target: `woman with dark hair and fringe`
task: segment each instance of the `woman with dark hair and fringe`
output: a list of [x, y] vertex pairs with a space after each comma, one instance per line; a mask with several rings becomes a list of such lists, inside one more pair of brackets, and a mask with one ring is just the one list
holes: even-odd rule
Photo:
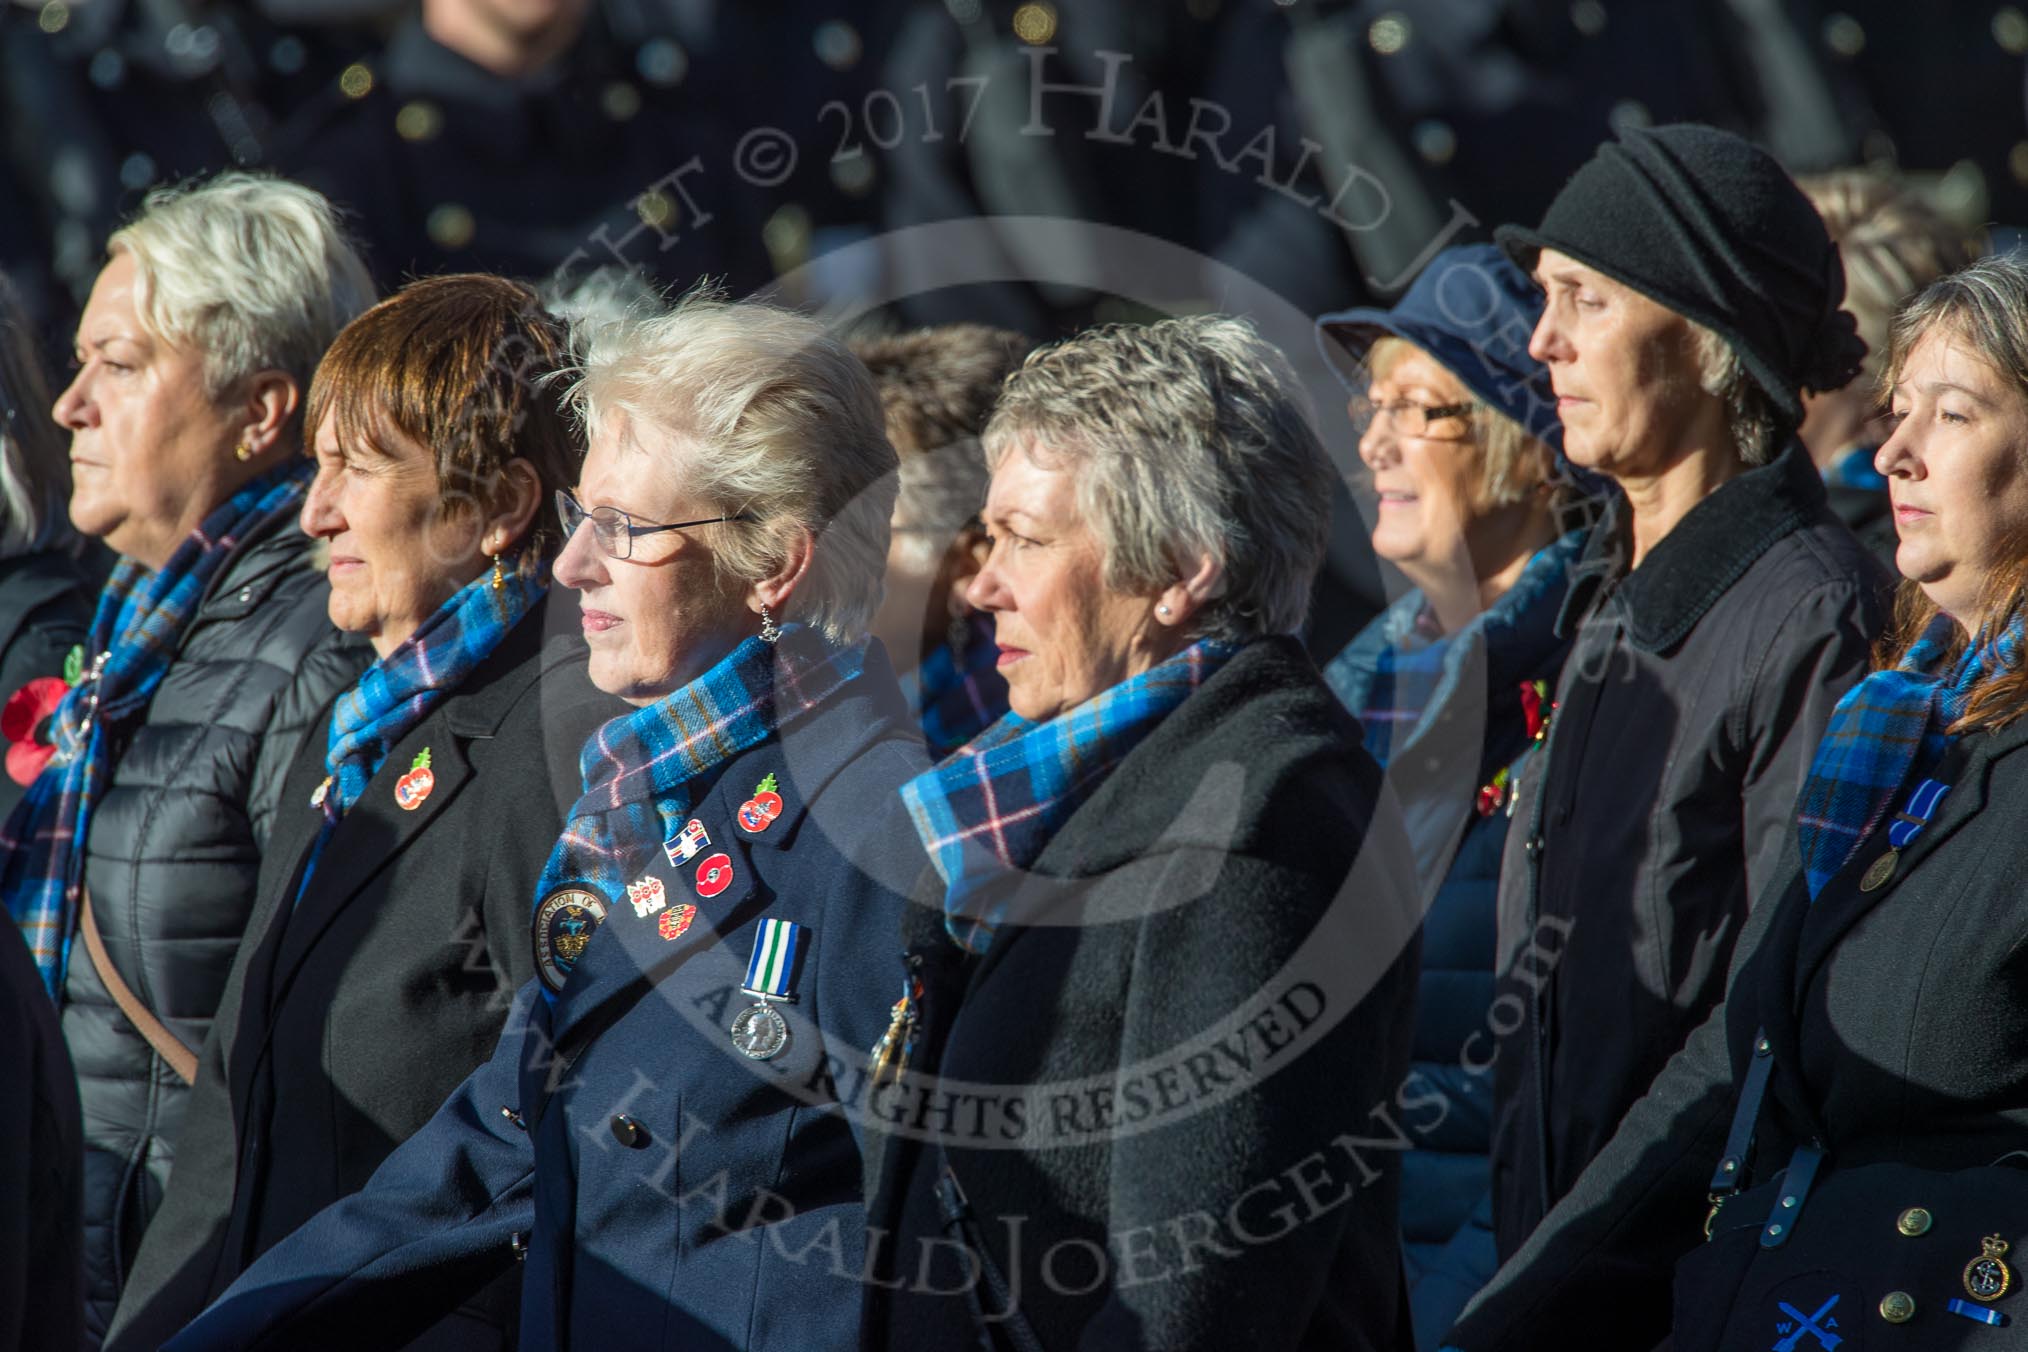
[[[528, 287], [488, 275], [459, 275], [421, 280], [362, 315], [336, 337], [310, 387], [307, 418], [317, 470], [301, 513], [305, 531], [329, 546], [332, 622], [369, 640], [379, 658], [332, 706], [289, 770], [261, 873], [259, 898], [203, 1055], [169, 1192], [135, 1262], [107, 1347], [154, 1349], [299, 1223], [363, 1185], [394, 1147], [416, 1132], [497, 1041], [513, 992], [535, 973], [526, 927], [531, 895], [575, 789], [577, 752], [596, 727], [626, 708], [590, 685], [569, 605], [554, 624], [549, 570], [562, 541], [547, 508], [576, 475], [577, 441], [552, 381], [567, 359], [567, 333]], [[518, 1283], [504, 1280], [437, 1325], [428, 1347], [511, 1348]]]
[[2028, 862], [2019, 840], [2028, 805], [2028, 675], [2022, 664], [2028, 581], [2028, 265], [1992, 257], [1928, 286], [1898, 315], [1884, 366], [1893, 430], [1874, 458], [1892, 497], [1902, 581], [1895, 620], [1870, 673], [1836, 705], [1782, 842], [1779, 870], [1741, 941], [1725, 1001], [1672, 1059], [1573, 1189], [1452, 1331], [1451, 1342], [1467, 1350], [1650, 1346], [1670, 1335], [1676, 1352], [1821, 1347], [2021, 1348], [2019, 1256], [2028, 1244], [2028, 1174], [2004, 1166], [2028, 1141], [2028, 917], [2021, 904]]
[[82, 545], [67, 517], [71, 470], [60, 431], [49, 415], [51, 395], [32, 326], [11, 283], [0, 276], [0, 700], [0, 732], [10, 744], [0, 788], [0, 819], [10, 812], [47, 759], [32, 744], [32, 728], [67, 687], [62, 679], [71, 650], [86, 641], [93, 581], [80, 561]]

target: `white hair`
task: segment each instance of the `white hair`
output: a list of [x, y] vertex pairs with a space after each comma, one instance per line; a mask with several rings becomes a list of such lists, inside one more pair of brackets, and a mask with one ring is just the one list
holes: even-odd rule
[[710, 526], [718, 566], [728, 575], [750, 583], [776, 570], [794, 533], [805, 528], [816, 538], [815, 557], [782, 617], [807, 622], [838, 644], [862, 639], [880, 602], [896, 485], [897, 456], [886, 436], [880, 401], [866, 367], [816, 321], [795, 312], [755, 301], [730, 302], [711, 292], [697, 292], [660, 312], [587, 324], [579, 336], [580, 370], [568, 397], [590, 436], [612, 418], [694, 440], [700, 450], [686, 485], [728, 514], [748, 512], [755, 522]]
[[150, 193], [139, 216], [109, 238], [108, 254], [126, 251], [135, 260], [137, 309], [141, 323], [153, 336], [201, 355], [207, 396], [218, 400], [237, 382], [262, 370], [280, 370], [306, 392], [316, 365], [337, 332], [374, 302], [375, 286], [328, 199], [308, 187], [264, 175], [229, 170], [206, 181], [161, 188]]
[[1222, 567], [1222, 582], [1192, 626], [1198, 636], [1234, 640], [1298, 630], [1306, 616], [1312, 584], [1325, 555], [1334, 470], [1309, 421], [1307, 402], [1285, 356], [1242, 319], [1212, 315], [1167, 320], [1147, 326], [1109, 325], [1035, 351], [1008, 379], [984, 438], [988, 462], [995, 470], [1016, 445], [1074, 468], [1080, 512], [1100, 540], [1107, 585], [1118, 590], [1157, 589], [1180, 582], [1206, 556]]

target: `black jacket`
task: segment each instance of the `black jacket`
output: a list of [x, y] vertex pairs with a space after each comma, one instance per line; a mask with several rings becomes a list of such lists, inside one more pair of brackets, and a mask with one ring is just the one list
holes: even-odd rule
[[1414, 864], [1398, 816], [1353, 723], [1294, 639], [1270, 638], [1248, 645], [1135, 747], [1054, 838], [1009, 905], [1031, 922], [1002, 928], [983, 957], [960, 964], [935, 909], [915, 907], [913, 949], [925, 958], [927, 1039], [914, 1064], [943, 1078], [874, 1105], [874, 1117], [930, 1130], [930, 1142], [896, 1133], [871, 1171], [869, 1224], [892, 1237], [870, 1296], [866, 1346], [909, 1351], [976, 1346], [965, 1290], [980, 1291], [954, 1256], [937, 1192], [946, 1157], [956, 1174], [989, 1262], [1008, 1280], [1025, 1319], [1047, 1349], [1381, 1348], [1407, 1338], [1396, 1216], [1400, 1149], [1443, 1114], [1407, 1077], [1416, 961]]
[[0, 1348], [72, 1350], [82, 1339], [82, 1130], [76, 1081], [43, 983], [14, 924], [4, 924], [0, 936], [0, 1014], [7, 1032], [0, 1044], [0, 1184]]
[[[57, 550], [0, 559], [0, 703], [34, 679], [61, 676], [70, 649], [86, 641], [92, 616], [94, 582], [83, 563]], [[27, 786], [0, 772], [0, 821], [4, 821], [25, 793]]]
[[[139, 721], [116, 730], [113, 776], [90, 821], [84, 877], [108, 954], [127, 985], [188, 1047], [203, 1044], [254, 902], [257, 868], [275, 816], [284, 774], [320, 710], [363, 669], [371, 649], [332, 628], [326, 613], [328, 588], [293, 517], [284, 516], [240, 543], [214, 576], [151, 703]], [[86, 1124], [85, 1194], [88, 1331], [102, 1337], [138, 1244], [167, 1184], [188, 1090], [119, 1011], [78, 942], [67, 970], [61, 1026], [79, 1077]]]
[[[1708, 1184], [1722, 1155], [1736, 1091], [1757, 1028], [1766, 1027], [1775, 1060], [1748, 1182], [1761, 1183], [1785, 1165], [1797, 1143], [1819, 1134], [1830, 1148], [1816, 1196], [1840, 1170], [1896, 1161], [1921, 1169], [1949, 1171], [1993, 1164], [2028, 1143], [2028, 869], [2021, 825], [2028, 815], [2028, 718], [1997, 733], [1969, 736], [1932, 776], [1954, 787], [1883, 887], [1864, 893], [1857, 882], [1886, 848], [1884, 825], [1812, 904], [1804, 885], [1793, 831], [1784, 839], [1781, 872], [1743, 939], [1725, 1003], [1690, 1037], [1574, 1188], [1462, 1319], [1451, 1340], [1469, 1352], [1496, 1349], [1651, 1346], [1669, 1330], [1671, 1267], [1701, 1243]], [[1950, 1282], [1912, 1290], [1919, 1316], [1956, 1326], [1943, 1307], [1956, 1295], [1957, 1265], [1977, 1256], [1976, 1244], [1941, 1239], [1946, 1223], [1979, 1220], [1971, 1235], [2020, 1225], [2020, 1215], [1968, 1218], [1939, 1215], [1939, 1234], [1911, 1242], [1895, 1234], [1896, 1212], [1924, 1197], [1882, 1196], [1882, 1244], [1951, 1244]], [[1846, 1322], [1910, 1336], [1907, 1346], [1927, 1346], [1917, 1325], [1898, 1331], [1878, 1322], [1873, 1306], [1885, 1291], [1852, 1290]], [[2003, 1336], [1963, 1322], [1969, 1341]]]
[[1614, 1132], [1622, 1116], [1720, 996], [1725, 969], [1748, 910], [1775, 875], [1795, 799], [1834, 703], [1862, 672], [1885, 619], [1886, 577], [1827, 507], [1820, 478], [1798, 444], [1773, 463], [1741, 475], [1695, 506], [1633, 572], [1626, 569], [1622, 501], [1580, 563], [1565, 618], [1584, 617], [1560, 681], [1548, 746], [1524, 774], [1500, 883], [1502, 996], [1527, 1013], [1502, 1041], [1495, 1070], [1494, 1214], [1501, 1257], [1509, 1257]]
[[[291, 905], [322, 816], [309, 802], [325, 774], [326, 730], [306, 740], [285, 783], [282, 812], [261, 867], [259, 899], [212, 1032], [205, 1045], [169, 1192], [138, 1256], [107, 1346], [152, 1350], [196, 1315], [261, 1253], [331, 1202], [358, 1190], [393, 1148], [414, 1133], [493, 1048], [514, 993], [534, 972], [528, 925], [540, 873], [579, 788], [578, 753], [593, 730], [628, 707], [589, 684], [583, 640], [572, 632], [543, 642], [547, 602], [538, 604], [478, 669], [403, 739], [334, 834], [306, 891]], [[508, 1347], [516, 1292], [509, 1282], [497, 1300], [445, 1322], [431, 1346]], [[398, 807], [393, 788], [424, 749], [430, 751], [434, 789], [413, 811]]]

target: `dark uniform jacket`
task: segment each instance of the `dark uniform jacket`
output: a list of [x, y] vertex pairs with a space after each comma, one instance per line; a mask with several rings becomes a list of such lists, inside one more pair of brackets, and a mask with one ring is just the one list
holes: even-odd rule
[[[901, 894], [925, 869], [895, 792], [923, 760], [889, 668], [874, 654], [865, 675], [778, 737], [737, 755], [700, 787], [692, 811], [711, 843], [679, 867], [658, 848], [645, 876], [663, 883], [664, 906], [612, 904], [552, 1003], [534, 981], [519, 993], [496, 1051], [378, 1171], [367, 1187], [324, 1211], [253, 1265], [199, 1321], [168, 1344], [175, 1349], [352, 1349], [400, 1344], [523, 1256], [522, 1349], [824, 1348], [849, 1346], [858, 1327], [864, 1242], [858, 1123], [833, 1101], [832, 1079], [863, 1059], [888, 1022]], [[727, 1029], [754, 1000], [740, 991], [763, 917], [803, 925], [787, 1046], [770, 1059], [748, 1059]], [[758, 834], [734, 824], [766, 776], [775, 776], [784, 810]], [[699, 889], [720, 853], [734, 875], [723, 891]]]
[[[0, 704], [36, 678], [61, 677], [69, 651], [87, 640], [96, 591], [84, 565], [65, 553], [55, 550], [0, 559]], [[5, 819], [24, 795], [27, 785], [16, 783], [10, 774], [0, 774], [0, 821]]]
[[[1148, 735], [1061, 828], [1010, 902], [1010, 917], [981, 959], [961, 965], [935, 911], [911, 912], [933, 1032], [918, 1064], [937, 1075], [886, 1097], [873, 1116], [896, 1127], [869, 1185], [874, 1232], [890, 1234], [862, 1345], [901, 1352], [977, 1347], [972, 1302], [1000, 1311], [999, 1279], [1044, 1349], [1380, 1348], [1407, 1345], [1396, 1215], [1400, 1152], [1441, 1114], [1441, 1098], [1408, 1083], [1418, 912], [1413, 859], [1378, 765], [1362, 749], [1358, 730], [1293, 638], [1250, 643]], [[950, 1241], [963, 1239], [997, 1275], [978, 1280]], [[948, 1229], [946, 1203], [963, 1196], [968, 1228]]]
[[0, 1348], [73, 1350], [82, 1340], [82, 1130], [76, 1081], [58, 1030], [56, 1014], [17, 927], [8, 923], [0, 937], [0, 1014], [7, 1032], [0, 1046], [0, 1168]]
[[[330, 1203], [359, 1189], [396, 1145], [415, 1133], [494, 1047], [513, 994], [535, 972], [527, 927], [537, 880], [579, 786], [578, 751], [600, 724], [628, 708], [589, 685], [584, 641], [573, 632], [543, 642], [548, 602], [538, 603], [483, 664], [399, 743], [334, 834], [299, 900], [300, 875], [323, 818], [310, 799], [325, 776], [328, 713], [291, 768], [262, 870], [259, 902], [203, 1055], [169, 1192], [140, 1251], [107, 1346], [151, 1350], [195, 1316], [253, 1260]], [[511, 1281], [484, 1308], [454, 1317], [436, 1330], [430, 1347], [509, 1347], [516, 1292]], [[394, 788], [424, 749], [430, 751], [433, 789], [413, 810], [398, 807]]]
[[[90, 819], [84, 876], [108, 955], [127, 986], [187, 1047], [199, 1048], [206, 1038], [254, 904], [257, 874], [287, 770], [321, 710], [367, 665], [370, 648], [333, 628], [326, 615], [328, 587], [311, 556], [311, 543], [290, 515], [241, 542], [215, 574], [154, 697], [139, 723], [117, 730], [111, 780]], [[118, 1009], [79, 942], [67, 967], [61, 1024], [79, 1079], [86, 1124], [87, 1331], [102, 1337], [135, 1254], [169, 1179], [188, 1089]]]
[[1495, 1070], [1494, 1212], [1501, 1257], [1510, 1256], [1617, 1128], [1622, 1115], [1722, 994], [1723, 975], [1749, 908], [1775, 875], [1795, 799], [1836, 699], [1861, 675], [1885, 617], [1885, 580], [1878, 566], [1827, 509], [1821, 479], [1798, 444], [1768, 465], [1742, 474], [1696, 505], [1631, 573], [1625, 568], [1624, 502], [1617, 505], [1579, 566], [1565, 618], [1584, 617], [1560, 681], [1548, 746], [1524, 775], [1501, 882], [1502, 991], [1527, 1008], [1523, 1025], [1502, 1041]]
[[[1884, 824], [1812, 903], [1803, 882], [1795, 835], [1785, 833], [1778, 874], [1741, 945], [1725, 1002], [1688, 1040], [1570, 1193], [1461, 1320], [1450, 1340], [1468, 1352], [1496, 1349], [1652, 1346], [1669, 1331], [1671, 1267], [1701, 1245], [1708, 1184], [1722, 1155], [1738, 1084], [1759, 1028], [1766, 1029], [1774, 1060], [1748, 1183], [1763, 1183], [1787, 1164], [1797, 1144], [1820, 1136], [1829, 1150], [1797, 1232], [1806, 1236], [1840, 1170], [1890, 1162], [1943, 1172], [1994, 1164], [2028, 1143], [2028, 854], [2021, 827], [2028, 813], [2028, 719], [1995, 733], [1969, 735], [1932, 775], [1953, 787], [1884, 885], [1868, 893], [1857, 884], [1888, 846]], [[1979, 1255], [1976, 1235], [2021, 1224], [2019, 1214], [1959, 1218], [1921, 1192], [1879, 1197], [1880, 1257], [1894, 1259], [1893, 1246], [1943, 1246], [1944, 1281], [1910, 1285], [1919, 1322], [1892, 1329], [1875, 1312], [1885, 1291], [1846, 1287], [1841, 1308], [1848, 1347], [1922, 1346], [1937, 1323], [1962, 1327], [1963, 1346], [2006, 1337], [1948, 1314], [1962, 1264]], [[1912, 1241], [1896, 1232], [1897, 1213], [1926, 1201], [1937, 1208], [1937, 1232]], [[1778, 1311], [1770, 1309], [1758, 1347], [1773, 1345]], [[1771, 1198], [1736, 1221], [1767, 1222]], [[1751, 1200], [1743, 1195], [1721, 1211], [1721, 1226]], [[1711, 1299], [1691, 1287], [1680, 1294], [1696, 1309]], [[1902, 809], [1916, 775], [1892, 803]]]
[[597, 22], [573, 50], [526, 80], [504, 79], [434, 40], [414, 17], [399, 26], [365, 82], [329, 88], [303, 108], [275, 141], [276, 169], [325, 193], [354, 216], [377, 280], [389, 290], [411, 277], [462, 271], [494, 272], [532, 282], [577, 279], [596, 268], [633, 267], [678, 290], [710, 274], [746, 291], [771, 277], [749, 184], [733, 171], [731, 152], [737, 141], [689, 91], [655, 84], [605, 38]]

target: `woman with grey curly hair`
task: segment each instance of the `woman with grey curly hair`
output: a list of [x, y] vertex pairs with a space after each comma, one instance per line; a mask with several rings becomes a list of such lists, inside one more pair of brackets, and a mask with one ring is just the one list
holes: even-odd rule
[[1036, 352], [1009, 379], [985, 438], [993, 476], [984, 516], [992, 550], [970, 594], [994, 618], [1013, 714], [902, 791], [941, 882], [938, 902], [911, 914], [903, 1000], [876, 1070], [875, 1115], [891, 1136], [874, 1176], [873, 1227], [892, 1236], [865, 1344], [893, 1349], [971, 1345], [990, 1327], [1021, 1348], [1391, 1347], [1401, 1321], [1395, 1163], [1333, 1146], [1365, 1130], [1406, 1074], [1414, 951], [1414, 887], [1398, 819], [1383, 814], [1380, 771], [1295, 637], [1325, 546], [1331, 471], [1286, 360], [1241, 320], [1210, 316], [1096, 330]]

